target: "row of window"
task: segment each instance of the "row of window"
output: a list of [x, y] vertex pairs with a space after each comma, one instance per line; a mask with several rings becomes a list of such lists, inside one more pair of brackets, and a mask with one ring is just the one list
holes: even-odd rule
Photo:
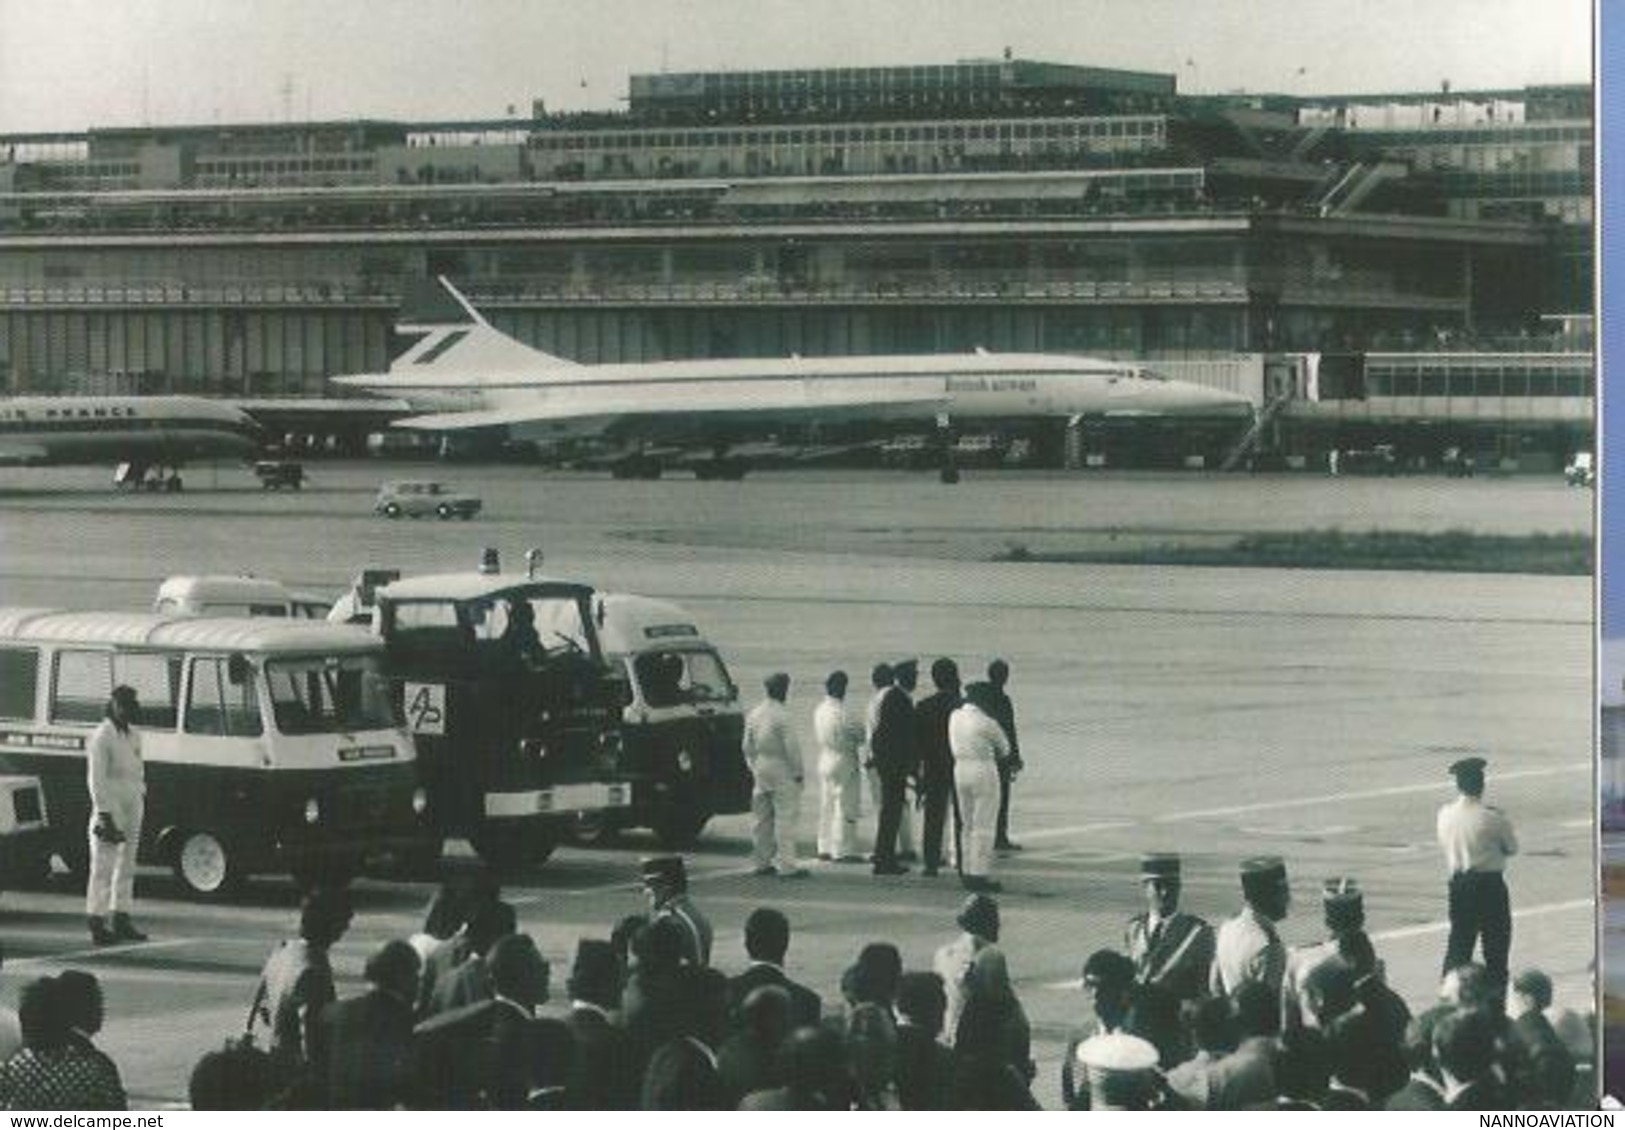
[[1117, 116], [1043, 121], [1019, 120], [944, 123], [818, 126], [779, 128], [635, 132], [611, 131], [577, 131], [538, 134], [530, 141], [531, 147], [543, 150], [733, 147], [752, 145], [849, 144], [859, 143], [1000, 141], [1030, 139], [1163, 138], [1167, 120], [1161, 116]]
[[339, 172], [370, 172], [375, 166], [375, 158], [368, 156], [357, 158], [311, 158], [288, 160], [244, 159], [220, 160], [199, 160], [194, 169], [198, 175], [218, 175], [264, 173]]
[[[179, 720], [184, 733], [207, 736], [258, 737], [264, 730], [254, 679], [247, 678], [224, 656], [181, 657], [173, 654], [112, 652], [103, 650], [60, 650], [54, 658], [47, 716], [51, 724], [93, 725], [100, 721], [114, 685], [132, 686], [142, 706], [137, 726], [172, 732]], [[276, 729], [285, 734], [319, 733], [387, 727], [395, 723], [381, 675], [365, 662], [325, 664], [318, 660], [271, 660], [265, 668]], [[40, 652], [32, 648], [0, 648], [0, 721], [34, 722]], [[182, 664], [189, 670], [182, 711]]]
[[1593, 395], [1594, 383], [1591, 372], [1571, 370], [1527, 369], [1481, 370], [1425, 368], [1413, 372], [1367, 371], [1365, 387], [1366, 396], [1484, 398], [1588, 398]]

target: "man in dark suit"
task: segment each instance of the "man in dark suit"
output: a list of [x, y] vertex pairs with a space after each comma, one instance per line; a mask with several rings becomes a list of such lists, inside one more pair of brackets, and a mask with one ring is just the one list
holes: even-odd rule
[[993, 689], [990, 712], [1003, 728], [1010, 743], [1011, 758], [998, 766], [1001, 791], [996, 827], [995, 849], [999, 851], [1018, 851], [1022, 848], [1009, 838], [1009, 815], [1011, 790], [1014, 781], [1024, 767], [1019, 744], [1013, 703], [1005, 690], [1010, 674], [1009, 664], [1000, 657], [990, 662], [987, 671], [987, 680]]
[[914, 660], [906, 660], [891, 666], [895, 682], [878, 696], [873, 730], [870, 736], [870, 755], [881, 785], [881, 801], [873, 860], [873, 872], [877, 875], [900, 875], [908, 870], [898, 861], [898, 833], [906, 802], [907, 784], [917, 771], [917, 748], [914, 710], [910, 693], [904, 687], [914, 680]]
[[936, 692], [915, 705], [916, 739], [919, 756], [919, 790], [923, 813], [923, 874], [930, 877], [938, 874], [944, 858], [943, 843], [953, 789], [954, 759], [948, 736], [949, 715], [962, 703], [959, 671], [954, 661], [944, 657], [932, 663], [931, 675]]
[[1509, 1081], [1515, 1092], [1511, 1097], [1522, 1106], [1544, 1109], [1562, 1109], [1574, 1089], [1575, 1060], [1543, 1011], [1551, 1005], [1553, 994], [1551, 980], [1539, 970], [1529, 969], [1520, 973], [1513, 983], [1509, 1007], [1511, 1022], [1509, 1045]]
[[1444, 1110], [1494, 1111], [1507, 1109], [1509, 1099], [1494, 1073], [1496, 1054], [1496, 1018], [1487, 1010], [1472, 1008], [1458, 1008], [1439, 1019], [1433, 1030], [1433, 1050], [1444, 1087]]
[[486, 957], [501, 939], [514, 934], [517, 926], [516, 913], [512, 905], [501, 900], [481, 903], [472, 913], [464, 937], [463, 958], [460, 964], [437, 974], [421, 1017], [425, 1018], [489, 999], [491, 991]]
[[579, 943], [568, 987], [571, 1010], [566, 1020], [574, 1045], [573, 1065], [568, 1090], [570, 1110], [628, 1110], [638, 1108], [637, 1079], [634, 1073], [631, 1043], [627, 1033], [615, 1023], [614, 1014], [619, 1002], [622, 984], [622, 970], [611, 942], [584, 938]]
[[896, 1006], [896, 1082], [901, 1106], [905, 1110], [945, 1110], [951, 1108], [954, 1066], [952, 1052], [940, 1042], [946, 1007], [946, 996], [942, 978], [934, 972], [908, 972], [900, 978]]
[[747, 1094], [777, 1088], [783, 1080], [777, 1066], [779, 1048], [793, 1026], [790, 1021], [791, 1000], [785, 989], [777, 985], [763, 985], [749, 991], [739, 1007], [735, 1030], [717, 1049], [717, 1072], [727, 1108], [732, 1110]]
[[747, 970], [730, 980], [728, 990], [730, 1015], [737, 1018], [745, 997], [755, 988], [772, 985], [783, 988], [789, 996], [791, 1007], [791, 1027], [816, 1026], [821, 1020], [822, 1001], [817, 993], [791, 980], [783, 969], [790, 938], [790, 927], [787, 919], [779, 910], [759, 907], [751, 913], [745, 924], [744, 945], [751, 964]]
[[549, 967], [528, 935], [508, 935], [493, 946], [488, 959], [493, 995], [489, 999], [441, 1013], [419, 1024], [414, 1034], [417, 1071], [422, 1105], [430, 1109], [477, 1109], [520, 1110], [561, 1104], [570, 1071], [571, 1036], [560, 1021], [536, 1018], [535, 1009], [548, 999]]
[[403, 939], [387, 943], [367, 960], [364, 975], [372, 988], [361, 996], [328, 1004], [321, 1015], [315, 1061], [325, 1089], [327, 1110], [393, 1109], [408, 1102], [412, 1087], [413, 1000], [422, 966], [415, 950]]
[[1433, 1026], [1449, 1010], [1448, 1006], [1440, 1006], [1412, 1018], [1405, 1028], [1403, 1047], [1405, 1060], [1410, 1072], [1408, 1080], [1383, 1103], [1385, 1110], [1444, 1110], [1444, 1092], [1432, 1051]]

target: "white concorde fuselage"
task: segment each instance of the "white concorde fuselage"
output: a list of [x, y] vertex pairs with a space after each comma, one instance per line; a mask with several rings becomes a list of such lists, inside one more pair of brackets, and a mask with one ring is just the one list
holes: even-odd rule
[[973, 353], [969, 354], [665, 361], [652, 363], [542, 366], [521, 373], [388, 373], [334, 378], [336, 382], [403, 399], [417, 411], [444, 413], [489, 411], [545, 404], [556, 409], [568, 404], [585, 409], [611, 395], [618, 404], [633, 393], [645, 410], [670, 413], [699, 398], [713, 404], [719, 395], [736, 401], [738, 410], [768, 413], [792, 398], [803, 415], [825, 404], [841, 414], [860, 414], [866, 400], [887, 417], [999, 418], [1055, 415], [1224, 413], [1247, 406], [1247, 399], [1228, 392], [1164, 378], [1135, 365], [1062, 355]]

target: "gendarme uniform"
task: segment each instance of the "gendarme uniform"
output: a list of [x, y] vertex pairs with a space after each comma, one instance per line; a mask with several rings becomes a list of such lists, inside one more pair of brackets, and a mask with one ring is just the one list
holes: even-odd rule
[[1221, 925], [1216, 934], [1215, 957], [1210, 976], [1210, 990], [1214, 996], [1230, 996], [1246, 981], [1259, 981], [1276, 994], [1280, 993], [1286, 965], [1286, 950], [1272, 921], [1254, 907], [1251, 891], [1275, 884], [1286, 884], [1285, 863], [1278, 857], [1259, 857], [1244, 861], [1240, 868], [1243, 888], [1249, 895], [1249, 901], [1238, 914]]
[[131, 912], [136, 860], [142, 829], [145, 788], [140, 734], [133, 725], [122, 733], [111, 719], [104, 719], [94, 730], [87, 744], [87, 782], [91, 806], [91, 828], [95, 826], [99, 812], [108, 814], [125, 840], [111, 845], [89, 831], [90, 876], [87, 888], [87, 915], [94, 919]]
[[1325, 880], [1322, 892], [1323, 914], [1329, 938], [1317, 944], [1293, 949], [1289, 952], [1287, 970], [1283, 983], [1283, 1023], [1287, 1026], [1318, 1027], [1318, 1020], [1307, 1004], [1305, 989], [1313, 971], [1328, 963], [1339, 960], [1338, 936], [1346, 932], [1360, 930], [1364, 924], [1363, 895], [1354, 879], [1341, 877]]
[[[682, 928], [685, 939], [685, 954], [694, 965], [708, 966], [714, 932], [708, 920], [698, 909], [682, 888], [666, 896], [653, 911], [652, 919], [669, 918]], [[667, 889], [686, 886], [686, 869], [682, 856], [647, 857], [640, 866], [646, 885], [665, 884]]]
[[[1207, 994], [1215, 947], [1214, 930], [1205, 920], [1177, 909], [1170, 914], [1155, 917], [1150, 910], [1131, 917], [1125, 935], [1126, 951], [1135, 964], [1137, 982], [1154, 987], [1177, 1000], [1194, 1000]], [[1181, 859], [1177, 854], [1156, 853], [1143, 856], [1141, 864], [1141, 880], [1145, 883], [1161, 880], [1179, 881], [1181, 874]]]
[[1484, 967], [1492, 980], [1500, 986], [1506, 986], [1512, 925], [1507, 888], [1502, 874], [1508, 858], [1518, 853], [1518, 844], [1511, 821], [1500, 809], [1482, 803], [1485, 759], [1475, 757], [1459, 760], [1449, 767], [1462, 794], [1439, 810], [1435, 829], [1450, 875], [1448, 893], [1450, 930], [1443, 967], [1445, 973], [1471, 961], [1476, 942], [1482, 937]]

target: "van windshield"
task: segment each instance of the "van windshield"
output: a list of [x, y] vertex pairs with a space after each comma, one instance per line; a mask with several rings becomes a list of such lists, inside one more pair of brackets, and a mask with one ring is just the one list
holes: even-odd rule
[[638, 654], [633, 663], [633, 672], [646, 705], [657, 708], [693, 703], [733, 701], [737, 692], [720, 657], [713, 651], [675, 649]]
[[266, 669], [277, 730], [286, 735], [326, 734], [390, 728], [396, 725], [385, 678], [381, 674], [379, 658], [372, 656], [316, 657], [268, 661]]

